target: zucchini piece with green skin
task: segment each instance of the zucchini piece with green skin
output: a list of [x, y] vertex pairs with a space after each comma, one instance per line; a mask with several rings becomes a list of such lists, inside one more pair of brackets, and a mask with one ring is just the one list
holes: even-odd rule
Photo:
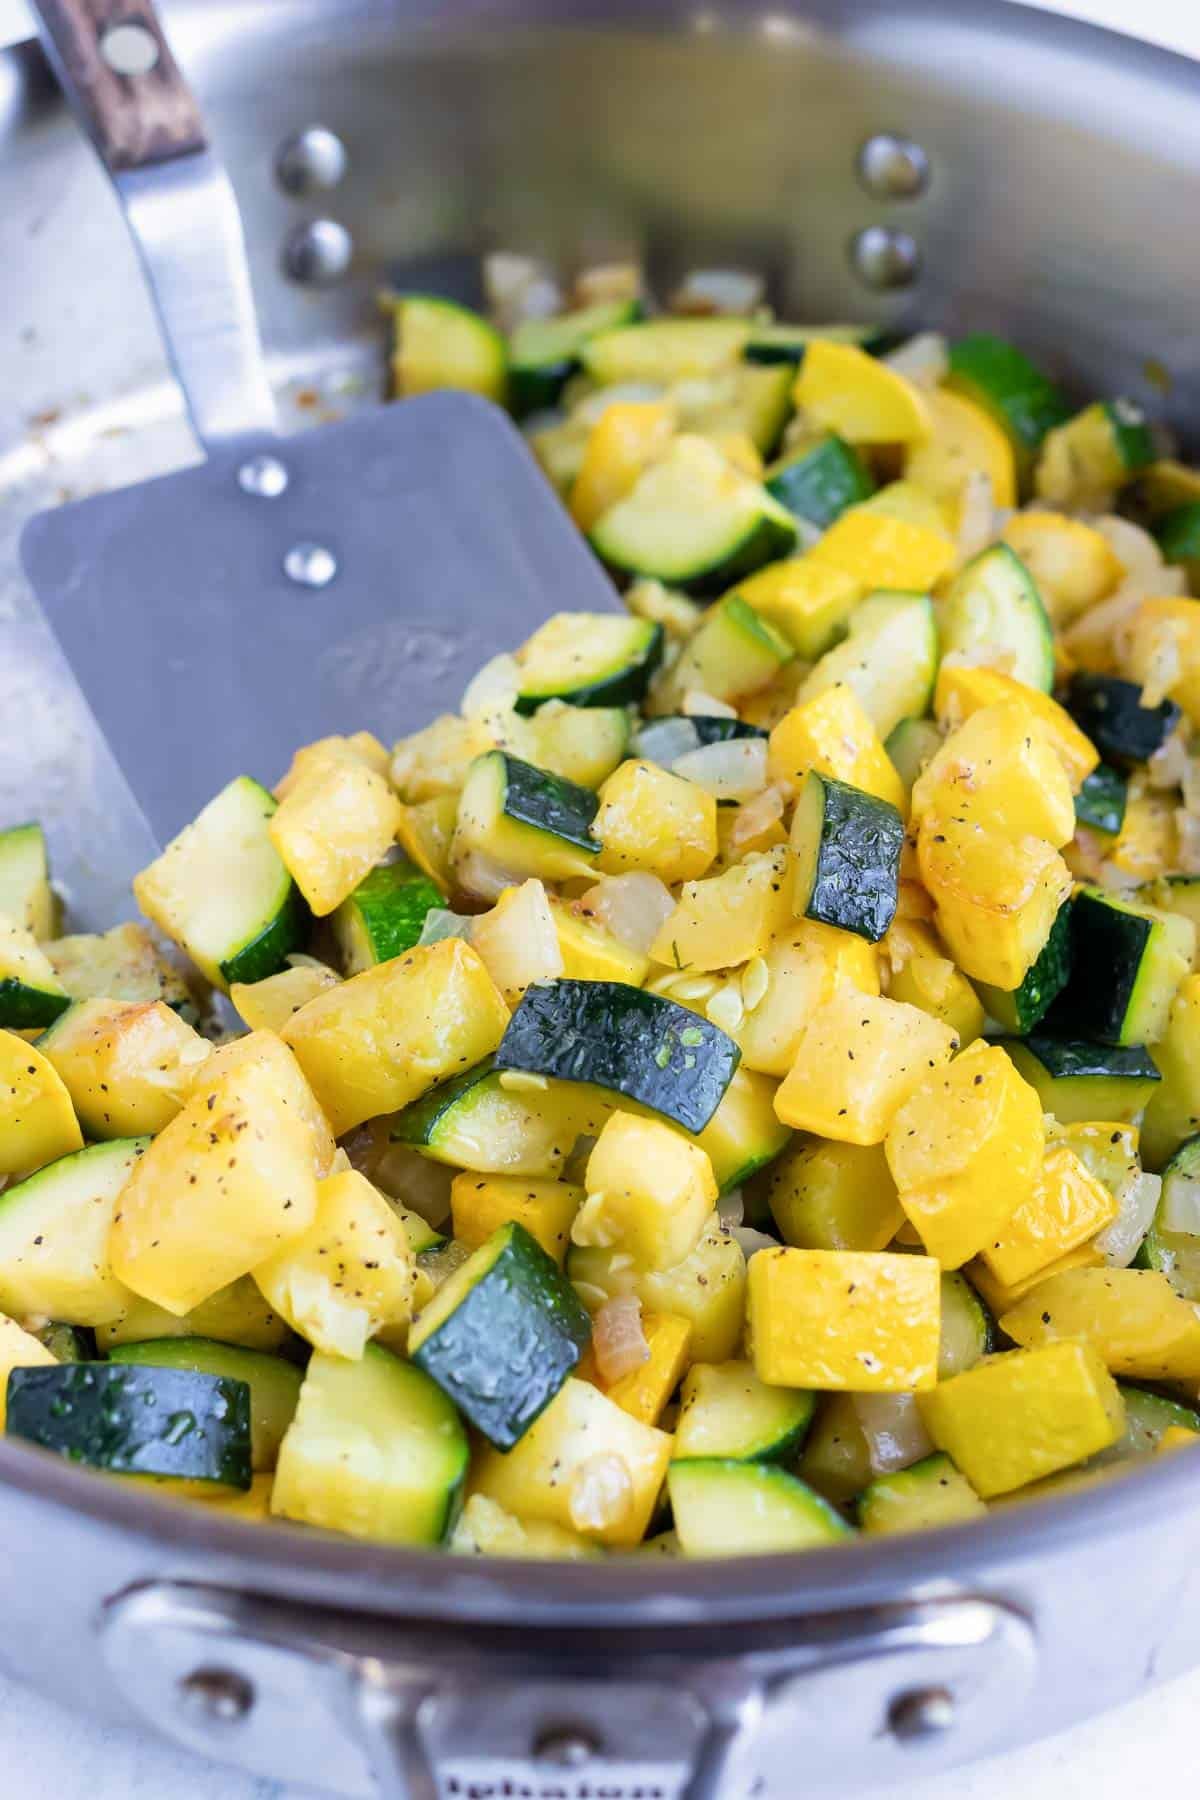
[[394, 337], [391, 368], [395, 393], [401, 397], [447, 388], [473, 392], [502, 405], [507, 393], [507, 347], [501, 334], [483, 317], [458, 303], [436, 296], [409, 294], [388, 296], [385, 304], [391, 312]]
[[944, 737], [934, 722], [927, 718], [907, 717], [899, 722], [885, 740], [885, 749], [902, 782], [907, 797], [911, 797], [912, 788], [927, 764], [941, 747]]
[[1178, 725], [1181, 715], [1179, 707], [1169, 699], [1152, 708], [1142, 705], [1140, 686], [1115, 677], [1078, 672], [1071, 677], [1066, 703], [1067, 709], [1104, 758], [1121, 766], [1145, 762], [1158, 750]]
[[904, 825], [898, 809], [891, 803], [812, 769], [808, 771], [801, 786], [791, 830], [791, 847], [794, 872], [793, 909], [796, 915], [849, 931], [873, 943], [880, 940], [891, 925], [897, 907], [900, 857], [904, 839]]
[[169, 1337], [119, 1345], [110, 1352], [109, 1362], [144, 1367], [179, 1369], [245, 1383], [250, 1393], [251, 1462], [255, 1473], [275, 1467], [280, 1443], [295, 1412], [303, 1378], [299, 1368], [280, 1357], [203, 1338]]
[[1025, 1036], [1036, 1028], [1069, 982], [1072, 965], [1071, 901], [1067, 900], [1058, 911], [1042, 949], [1016, 990], [1008, 991], [978, 982], [974, 984], [979, 997], [990, 1015], [1008, 1034]]
[[470, 1455], [466, 1432], [451, 1402], [419, 1368], [376, 1344], [368, 1343], [359, 1362], [315, 1352], [307, 1366], [297, 1411], [281, 1445], [271, 1498], [272, 1513], [368, 1540], [411, 1545], [440, 1544], [451, 1534], [461, 1506]]
[[890, 1534], [953, 1524], [987, 1514], [985, 1503], [947, 1455], [937, 1452], [902, 1470], [879, 1476], [858, 1496], [854, 1511], [861, 1530], [867, 1535]]
[[867, 499], [875, 492], [875, 484], [857, 450], [835, 434], [831, 434], [817, 443], [779, 461], [767, 473], [764, 484], [768, 492], [796, 518], [824, 530], [849, 507]]
[[707, 1126], [694, 1137], [709, 1158], [722, 1195], [739, 1186], [778, 1157], [791, 1138], [791, 1129], [781, 1124], [774, 1110], [775, 1082], [764, 1074], [738, 1067]]
[[723, 701], [735, 700], [767, 686], [794, 654], [789, 641], [737, 594], [732, 594], [712, 606], [664, 678], [657, 684], [649, 709], [659, 714], [675, 712], [692, 689]]
[[332, 915], [332, 926], [345, 976], [350, 977], [404, 953], [420, 942], [426, 916], [431, 909], [445, 908], [445, 896], [439, 887], [404, 856], [395, 862], [384, 864], [371, 871]]
[[564, 979], [530, 986], [513, 1014], [494, 1059], [496, 1070], [519, 1070], [615, 1091], [695, 1133], [701, 1132], [714, 1115], [740, 1061], [740, 1050], [730, 1037], [706, 1018], [660, 995], [619, 982]]
[[183, 1369], [132, 1367], [108, 1361], [12, 1369], [8, 1379], [6, 1433], [75, 1461], [114, 1474], [167, 1477], [227, 1485], [244, 1490], [251, 1486], [250, 1390], [244, 1381]]
[[927, 595], [884, 589], [861, 602], [850, 617], [848, 637], [821, 657], [800, 688], [798, 699], [806, 701], [841, 683], [853, 689], [882, 739], [887, 739], [903, 718], [923, 716], [932, 700], [938, 662], [938, 635], [932, 603]]
[[548, 700], [560, 700], [576, 707], [615, 707], [640, 703], [662, 658], [665, 640], [661, 623], [620, 615], [565, 613], [552, 616], [523, 646], [517, 657], [521, 686], [514, 704], [518, 715], [531, 716]]
[[873, 353], [886, 342], [886, 335], [877, 326], [837, 324], [822, 326], [798, 326], [784, 323], [754, 324], [742, 353], [745, 361], [766, 364], [783, 363], [796, 367], [802, 362], [808, 344], [815, 340], [848, 343]]
[[672, 1455], [675, 1460], [714, 1458], [742, 1462], [784, 1462], [799, 1452], [816, 1406], [812, 1392], [771, 1386], [760, 1381], [749, 1362], [733, 1361], [721, 1364], [694, 1364], [685, 1375]]
[[441, 1083], [396, 1116], [391, 1133], [393, 1140], [411, 1145], [432, 1160], [480, 1173], [504, 1173], [547, 1177], [558, 1173], [580, 1133], [597, 1134], [612, 1107], [602, 1098], [577, 1085], [565, 1089], [554, 1083], [547, 1091], [525, 1090], [503, 1084], [492, 1057], [462, 1074]]
[[1200, 1225], [1200, 1207], [1195, 1206], [1200, 1190], [1200, 1138], [1199, 1134], [1186, 1140], [1167, 1164], [1162, 1173], [1162, 1188], [1154, 1219], [1137, 1253], [1135, 1265], [1163, 1273], [1182, 1297], [1193, 1303], [1200, 1303], [1200, 1233], [1179, 1229], [1179, 1222], [1189, 1220], [1194, 1215]]
[[59, 905], [50, 883], [48, 858], [44, 832], [40, 824], [31, 822], [0, 831], [0, 915], [10, 919], [30, 932], [39, 940], [53, 937], [57, 929]]
[[947, 385], [975, 402], [1000, 426], [1012, 444], [1019, 473], [1027, 477], [1047, 432], [1063, 423], [1070, 417], [1070, 406], [1055, 385], [1018, 349], [991, 334], [974, 334], [950, 345]]
[[794, 377], [788, 367], [737, 366], [717, 377], [711, 397], [697, 405], [687, 403], [688, 387], [676, 391], [680, 402], [681, 430], [705, 437], [719, 447], [723, 438], [738, 435], [748, 438], [763, 458], [774, 454], [793, 409]]
[[631, 727], [629, 710], [625, 707], [584, 705], [576, 706], [551, 699], [530, 716], [512, 716], [497, 728], [497, 747], [506, 748], [537, 767], [588, 788], [597, 789], [629, 754]]
[[52, 1321], [35, 1329], [32, 1333], [50, 1352], [59, 1363], [87, 1362], [101, 1360], [98, 1354], [95, 1336], [92, 1330], [56, 1321]]
[[844, 1541], [854, 1534], [845, 1519], [827, 1502], [795, 1476], [772, 1464], [698, 1458], [670, 1463], [667, 1481], [676, 1531], [686, 1555], [693, 1557], [748, 1555], [812, 1549]]
[[626, 382], [656, 382], [667, 384], [677, 380], [710, 374], [736, 361], [752, 333], [752, 322], [745, 319], [723, 317], [696, 319], [655, 319], [596, 334], [581, 346], [580, 358], [586, 372], [603, 387]]
[[229, 783], [167, 847], [161, 856], [133, 879], [134, 892], [143, 912], [182, 948], [211, 984], [225, 988], [234, 982], [251, 984], [280, 971], [290, 954], [304, 947], [310, 913], [267, 831], [277, 802], [259, 783], [244, 775]]
[[1168, 512], [1157, 525], [1155, 534], [1165, 562], [1183, 567], [1187, 574], [1189, 587], [1194, 594], [1200, 589], [1200, 502], [1190, 502]]
[[718, 594], [764, 564], [790, 554], [797, 542], [797, 527], [791, 514], [758, 483], [731, 466], [716, 448], [698, 436], [684, 435], [675, 438], [662, 457], [640, 476], [632, 491], [606, 511], [590, 533], [591, 546], [609, 567], [627, 575], [656, 578], [694, 594]]
[[70, 1005], [69, 997], [63, 990], [47, 957], [27, 929], [0, 915], [0, 1026], [15, 1030], [38, 1029], [50, 1026]]
[[938, 1380], [946, 1380], [970, 1368], [996, 1348], [996, 1325], [990, 1311], [963, 1275], [956, 1271], [942, 1274], [940, 1283], [941, 1317], [938, 1363]]
[[516, 1221], [502, 1226], [445, 1281], [409, 1330], [409, 1358], [444, 1391], [458, 1409], [497, 1449], [510, 1450], [558, 1392], [577, 1365], [591, 1335], [591, 1319], [568, 1280], [532, 1236]]
[[1111, 1463], [1142, 1459], [1153, 1455], [1158, 1451], [1164, 1433], [1173, 1428], [1181, 1428], [1200, 1434], [1200, 1412], [1176, 1399], [1170, 1398], [1133, 1383], [1118, 1381], [1117, 1386], [1125, 1406], [1125, 1428], [1120, 1438], [1112, 1445], [1089, 1460], [1088, 1467], [1099, 1467]]
[[1144, 1046], [1113, 1047], [1101, 1044], [1035, 1034], [1023, 1040], [1009, 1039], [999, 1040], [1021, 1076], [1037, 1090], [1044, 1111], [1052, 1114], [1062, 1125], [1097, 1120], [1131, 1122], [1140, 1115], [1161, 1076]]
[[511, 333], [508, 342], [509, 377], [508, 404], [517, 419], [555, 406], [569, 378], [580, 370], [582, 346], [593, 336], [631, 324], [641, 316], [640, 302], [636, 298], [604, 302], [552, 318], [522, 320]]
[[601, 845], [590, 830], [600, 803], [595, 792], [551, 774], [502, 751], [494, 750], [476, 758], [470, 767], [459, 802], [452, 853], [456, 863], [465, 852], [478, 851], [515, 876], [535, 876], [553, 881], [590, 874]]
[[1076, 822], [1090, 829], [1115, 837], [1122, 829], [1127, 801], [1127, 784], [1125, 778], [1119, 771], [1103, 762], [1086, 777], [1075, 797]]
[[104, 1326], [119, 1318], [129, 1301], [129, 1291], [113, 1276], [108, 1260], [108, 1239], [119, 1195], [151, 1139], [142, 1137], [94, 1144], [53, 1161], [0, 1194], [0, 1311], [19, 1318], [34, 1316], [65, 1319], [76, 1325]]
[[1191, 966], [1196, 930], [1189, 920], [1126, 900], [1099, 887], [1085, 887], [1078, 892], [1070, 906], [1070, 977], [1055, 1001], [1050, 1020], [1054, 1032], [1116, 1046], [1152, 1044], [1161, 1037], [1175, 992]]
[[1078, 508], [1095, 508], [1111, 504], [1114, 493], [1133, 479], [1154, 457], [1153, 443], [1143, 410], [1125, 398], [1092, 403], [1067, 422], [1046, 434], [1033, 479], [1038, 496], [1051, 505]]
[[1000, 653], [1005, 657], [1005, 672], [1041, 692], [1050, 693], [1054, 677], [1054, 647], [1051, 623], [1032, 575], [1008, 544], [992, 544], [965, 564], [955, 577], [939, 607], [938, 621], [943, 655], [955, 654], [958, 658], [986, 662], [989, 654]]

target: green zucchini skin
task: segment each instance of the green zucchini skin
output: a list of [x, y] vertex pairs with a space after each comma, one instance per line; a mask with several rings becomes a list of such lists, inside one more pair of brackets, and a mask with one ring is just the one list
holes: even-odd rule
[[641, 303], [634, 299], [603, 303], [550, 319], [530, 319], [518, 324], [509, 336], [508, 407], [518, 419], [555, 406], [567, 381], [582, 367], [581, 352], [584, 343], [601, 332], [632, 324], [641, 317]]
[[1048, 431], [1068, 421], [1072, 410], [1060, 390], [1016, 347], [991, 334], [974, 334], [951, 344], [949, 384], [984, 408], [1011, 439], [1021, 472], [1027, 472]]
[[639, 704], [645, 697], [652, 678], [661, 664], [666, 644], [665, 633], [661, 624], [630, 618], [630, 650], [625, 660], [613, 666], [597, 669], [592, 677], [573, 676], [552, 691], [542, 688], [520, 692], [514, 702], [514, 709], [519, 715], [530, 716], [549, 700], [558, 699], [577, 707], [613, 707]]
[[557, 1393], [577, 1365], [591, 1335], [590, 1317], [569, 1281], [526, 1229], [516, 1222], [501, 1227], [446, 1284], [465, 1290], [452, 1309], [423, 1337], [419, 1319], [410, 1340], [410, 1358], [497, 1449], [511, 1450]]
[[961, 1272], [944, 1272], [940, 1278], [941, 1324], [938, 1363], [938, 1380], [945, 1380], [974, 1366], [983, 1357], [997, 1348], [998, 1328], [989, 1309]]
[[875, 492], [875, 484], [858, 452], [841, 438], [832, 434], [819, 443], [777, 464], [765, 479], [764, 486], [795, 517], [821, 529], [827, 528], [849, 507], [869, 498]]
[[504, 768], [504, 814], [516, 822], [577, 846], [591, 853], [598, 853], [601, 846], [590, 830], [599, 806], [598, 797], [592, 790], [538, 768], [502, 751], [491, 753], [501, 758]]
[[441, 888], [406, 858], [374, 868], [334, 913], [334, 929], [344, 953], [354, 965], [353, 972], [388, 961], [414, 947], [419, 942], [427, 913], [446, 904]]
[[274, 1468], [280, 1442], [295, 1412], [303, 1379], [301, 1370], [283, 1357], [203, 1338], [173, 1337], [128, 1343], [113, 1347], [109, 1363], [146, 1368], [182, 1369], [246, 1384], [250, 1393], [252, 1466], [255, 1471]]
[[32, 986], [14, 977], [2, 977], [0, 981], [0, 1027], [18, 1030], [44, 1029], [52, 1025], [71, 1004], [69, 996], [51, 993]]
[[108, 1362], [79, 1362], [11, 1370], [8, 1385], [6, 1433], [109, 1473], [208, 1481], [246, 1490], [251, 1484], [250, 1389], [245, 1382], [182, 1369], [134, 1367]]
[[101, 1360], [98, 1355], [94, 1332], [91, 1328], [76, 1326], [57, 1321], [51, 1321], [30, 1333], [46, 1347], [59, 1363], [75, 1363]]
[[1150, 709], [1141, 705], [1141, 689], [1135, 684], [1115, 677], [1079, 672], [1071, 677], [1066, 704], [1070, 714], [1106, 760], [1123, 766], [1145, 762], [1158, 750], [1175, 729], [1181, 717], [1180, 708], [1169, 699]]
[[390, 1136], [394, 1140], [417, 1146], [436, 1144], [439, 1126], [444, 1123], [464, 1099], [493, 1073], [495, 1057], [488, 1057], [461, 1074], [439, 1083], [396, 1115]]
[[1123, 825], [1127, 800], [1127, 783], [1120, 771], [1102, 762], [1095, 770], [1085, 777], [1079, 792], [1075, 797], [1075, 810], [1077, 822], [1091, 829], [1113, 836], [1119, 833]]
[[700, 747], [705, 747], [714, 743], [752, 739], [766, 739], [770, 734], [761, 728], [735, 718], [705, 715], [685, 715], [696, 730]]
[[1070, 903], [1070, 976], [1054, 1003], [1051, 1020], [1054, 1033], [1104, 1044], [1121, 1045], [1137, 1041], [1138, 1017], [1147, 999], [1146, 984], [1154, 981], [1154, 949], [1163, 931], [1160, 921], [1119, 903], [1101, 888], [1083, 888]]
[[1132, 1120], [1146, 1103], [1161, 1075], [1146, 1049], [1142, 1045], [1119, 1046], [1034, 1034], [1027, 1038], [998, 1040], [1017, 1066], [1019, 1073], [1037, 1089], [1045, 1111], [1052, 1113], [1064, 1124], [1088, 1120]]
[[1200, 1301], [1200, 1240], [1190, 1234], [1169, 1231], [1164, 1222], [1171, 1184], [1177, 1177], [1191, 1183], [1200, 1178], [1200, 1135], [1194, 1135], [1183, 1142], [1162, 1170], [1162, 1187], [1155, 1216], [1134, 1259], [1134, 1266], [1150, 1269], [1165, 1274], [1180, 1295], [1193, 1303]]
[[897, 907], [900, 858], [905, 835], [901, 814], [893, 804], [812, 769], [806, 774], [796, 813], [809, 827], [804, 851], [797, 849], [797, 833], [793, 826], [793, 847], [797, 852], [795, 908], [799, 915], [852, 932], [871, 942], [878, 942], [890, 927]]
[[1006, 1031], [1018, 1036], [1025, 1036], [1036, 1028], [1069, 981], [1072, 968], [1071, 900], [1059, 909], [1043, 948], [1016, 990], [1006, 991], [976, 982], [976, 989], [988, 1012]]
[[766, 324], [754, 328], [742, 354], [745, 361], [762, 365], [788, 364], [799, 367], [809, 343], [818, 339], [852, 344], [871, 354], [879, 354], [901, 341], [875, 326], [846, 326], [812, 327]]
[[310, 911], [298, 888], [292, 884], [280, 909], [257, 936], [241, 946], [234, 955], [218, 965], [226, 983], [252, 984], [280, 971], [285, 965], [287, 956], [304, 948], [308, 940], [312, 922]]
[[1145, 415], [1135, 403], [1123, 398], [1100, 402], [1110, 428], [1119, 459], [1128, 478], [1137, 474], [1154, 459], [1154, 443]]
[[696, 1133], [703, 1129], [714, 1113], [741, 1059], [737, 1045], [712, 1022], [662, 996], [619, 982], [564, 980], [531, 986], [518, 1004], [495, 1056], [496, 1069], [517, 1069], [614, 1090]]
[[1164, 559], [1169, 563], [1183, 566], [1188, 571], [1194, 593], [1200, 573], [1200, 502], [1189, 502], [1168, 512], [1157, 525], [1156, 536]]

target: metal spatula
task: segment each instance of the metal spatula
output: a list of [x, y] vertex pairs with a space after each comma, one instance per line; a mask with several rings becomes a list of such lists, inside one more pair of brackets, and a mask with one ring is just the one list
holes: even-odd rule
[[457, 704], [469, 675], [495, 651], [516, 645], [554, 609], [613, 609], [616, 592], [565, 516], [510, 421], [492, 405], [467, 394], [434, 393], [282, 440], [264, 373], [236, 201], [147, 0], [37, 0], [45, 42], [69, 99], [111, 176], [147, 273], [170, 355], [206, 460], [200, 466], [38, 515], [26, 526], [21, 555], [28, 578], [121, 773], [113, 769], [33, 616], [18, 647], [38, 682], [55, 686], [64, 714], [79, 718], [78, 781], [28, 743], [14, 746], [28, 814], [78, 805], [96, 837], [90, 864], [75, 865], [75, 898], [86, 912], [105, 906], [135, 867], [237, 773], [275, 780], [298, 742], [366, 727], [388, 742]]

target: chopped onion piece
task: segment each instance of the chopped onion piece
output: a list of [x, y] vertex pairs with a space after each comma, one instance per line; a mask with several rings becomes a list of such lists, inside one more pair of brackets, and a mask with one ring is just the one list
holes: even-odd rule
[[727, 1231], [742, 1226], [744, 1219], [744, 1196], [741, 1188], [735, 1188], [720, 1197], [717, 1203], [717, 1210], [721, 1224]]
[[674, 909], [675, 903], [670, 891], [659, 878], [647, 872], [638, 872], [602, 878], [582, 896], [581, 905], [585, 913], [591, 913], [620, 941], [643, 953], [648, 952], [662, 924]]
[[629, 1469], [623, 1458], [612, 1452], [600, 1452], [586, 1459], [572, 1474], [568, 1496], [568, 1511], [572, 1526], [582, 1532], [619, 1528], [628, 1518], [634, 1499], [633, 1484]]
[[1118, 1214], [1092, 1242], [1109, 1266], [1126, 1268], [1131, 1263], [1153, 1220], [1161, 1196], [1162, 1182], [1160, 1176], [1138, 1171], [1130, 1175], [1118, 1194]]
[[643, 274], [640, 265], [632, 261], [623, 261], [596, 265], [582, 271], [574, 281], [573, 300], [576, 307], [582, 308], [603, 302], [637, 299], [642, 294]]
[[1152, 755], [1146, 765], [1146, 773], [1150, 787], [1157, 789], [1167, 789], [1183, 785], [1185, 804], [1190, 804], [1186, 783], [1191, 765], [1189, 761], [1186, 734], [1182, 728], [1177, 728], [1159, 747]]
[[704, 609], [685, 595], [652, 578], [641, 578], [633, 583], [624, 595], [625, 607], [634, 615], [662, 625], [672, 645], [688, 638], [696, 631], [704, 616]]
[[679, 758], [700, 748], [697, 729], [685, 718], [669, 717], [648, 722], [633, 734], [631, 749], [636, 756], [670, 770]]
[[643, 1326], [641, 1302], [636, 1296], [620, 1296], [607, 1301], [593, 1318], [592, 1347], [600, 1377], [606, 1386], [611, 1385], [649, 1361], [650, 1351]]
[[672, 766], [673, 773], [692, 781], [717, 798], [738, 798], [756, 795], [767, 786], [767, 740], [758, 738], [744, 738], [712, 743], [686, 753], [676, 759]]
[[285, 959], [289, 966], [295, 968], [309, 968], [329, 975], [335, 980], [340, 979], [336, 971], [326, 963], [317, 958], [305, 953], [292, 952]]
[[386, 1144], [370, 1168], [370, 1180], [385, 1194], [419, 1215], [433, 1228], [438, 1229], [449, 1219], [451, 1207], [451, 1187], [455, 1172], [452, 1168], [423, 1157], [408, 1145], [396, 1142]]
[[[1102, 514], [1087, 517], [1086, 521], [1105, 538], [1128, 576], [1138, 575], [1143, 578], [1155, 578], [1165, 567], [1160, 547], [1154, 537], [1141, 527], [1118, 515]], [[1159, 592], [1155, 585], [1152, 591]]]
[[736, 849], [767, 831], [775, 823], [782, 819], [785, 805], [785, 794], [782, 787], [773, 785], [764, 789], [741, 806], [729, 834], [730, 847]]
[[1169, 1231], [1192, 1236], [1200, 1236], [1200, 1178], [1174, 1174], [1167, 1187], [1163, 1202], [1163, 1225]]
[[891, 368], [916, 385], [931, 388], [938, 386], [949, 373], [949, 351], [947, 339], [940, 333], [925, 332], [917, 334], [880, 359]]
[[482, 718], [511, 708], [521, 687], [520, 669], [515, 657], [507, 653], [500, 653], [485, 662], [472, 678], [462, 696], [460, 711], [468, 719]]
[[915, 1396], [911, 1393], [891, 1394], [853, 1394], [853, 1404], [867, 1444], [872, 1468], [876, 1474], [884, 1474], [906, 1468], [930, 1454], [934, 1447], [923, 1425]]
[[978, 470], [970, 472], [963, 482], [957, 536], [957, 547], [960, 564], [969, 560], [993, 542], [999, 536], [991, 478], [986, 471]]
[[482, 899], [494, 901], [509, 887], [520, 885], [521, 877], [481, 851], [471, 850], [457, 860], [455, 873], [458, 884], [464, 893]]
[[431, 908], [425, 916], [418, 942], [419, 946], [429, 945], [450, 938], [459, 938], [469, 942], [475, 918], [470, 915], [460, 915], [451, 910], [442, 908]]
[[505, 332], [509, 332], [524, 319], [549, 317], [561, 310], [563, 303], [561, 290], [544, 265], [533, 258], [513, 252], [500, 251], [484, 256], [482, 273], [485, 296], [489, 312], [496, 324]]
[[768, 964], [762, 956], [756, 956], [747, 962], [743, 970], [741, 980], [741, 995], [746, 1011], [752, 1011], [765, 997], [770, 985], [770, 972]]
[[776, 1250], [780, 1248], [778, 1240], [760, 1231], [743, 1225], [732, 1228], [729, 1234], [738, 1244], [747, 1262], [761, 1250]]
[[739, 988], [731, 984], [719, 986], [706, 1002], [705, 1009], [708, 1018], [721, 1029], [729, 1033], [735, 1032], [742, 1023], [745, 1009]]
[[1180, 783], [1184, 806], [1189, 813], [1200, 816], [1200, 758], [1188, 756], [1185, 761]]
[[689, 689], [683, 699], [681, 710], [684, 715], [702, 717], [720, 717], [736, 720], [738, 716], [737, 709], [730, 704], [700, 690]]
[[757, 272], [733, 269], [703, 269], [690, 271], [670, 298], [669, 307], [672, 313], [688, 315], [743, 317], [752, 313], [762, 304], [765, 291], [765, 279]]
[[630, 381], [611, 385], [589, 395], [571, 412], [571, 423], [590, 427], [597, 423], [610, 406], [620, 403], [633, 402], [651, 402], [659, 400], [663, 393], [663, 384], [646, 381]]
[[1176, 810], [1175, 816], [1178, 838], [1178, 846], [1176, 854], [1176, 862], [1179, 873], [1187, 875], [1200, 875], [1200, 818], [1195, 811], [1182, 808]]

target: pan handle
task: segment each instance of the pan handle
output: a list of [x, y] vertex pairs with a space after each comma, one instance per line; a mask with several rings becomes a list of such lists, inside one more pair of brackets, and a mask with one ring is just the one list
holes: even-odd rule
[[239, 212], [226, 172], [209, 144], [201, 111], [172, 54], [151, 0], [32, 0], [42, 41], [69, 103], [113, 183], [143, 267], [167, 349], [196, 437], [208, 452], [276, 431], [275, 403], [265, 374]]

